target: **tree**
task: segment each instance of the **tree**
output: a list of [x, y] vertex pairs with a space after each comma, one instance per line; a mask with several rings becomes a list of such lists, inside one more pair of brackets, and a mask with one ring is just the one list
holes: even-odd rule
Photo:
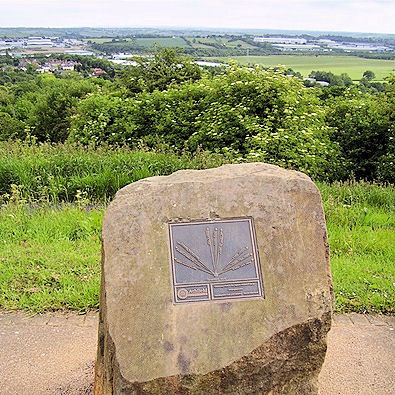
[[373, 80], [375, 78], [375, 74], [374, 72], [370, 70], [366, 70], [363, 74], [363, 77], [367, 79], [369, 81]]
[[348, 75], [347, 73], [343, 73], [339, 76], [340, 75], [334, 75], [333, 73], [324, 71], [312, 71], [309, 75], [310, 78], [313, 78], [318, 81], [323, 81], [327, 82], [332, 86], [350, 86], [353, 84], [352, 80]]
[[25, 124], [21, 121], [10, 116], [8, 113], [0, 112], [0, 140], [16, 139], [20, 139], [25, 137], [24, 128], [25, 130]]
[[[358, 179], [376, 180], [378, 174], [388, 174], [387, 170], [379, 170], [384, 157], [392, 156], [389, 149], [393, 149], [394, 124], [392, 108], [394, 104], [390, 89], [383, 95], [375, 95], [364, 93], [357, 89], [350, 89], [342, 96], [332, 98], [327, 101], [327, 114], [326, 123], [332, 127], [331, 139], [339, 144], [344, 161], [344, 165], [347, 170], [346, 175], [353, 174]], [[385, 176], [379, 177], [384, 181]]]
[[201, 71], [198, 65], [194, 63], [188, 58], [182, 56], [179, 50], [171, 48], [165, 48], [161, 49], [155, 48], [153, 57], [143, 58], [142, 57], [136, 58], [137, 65], [125, 68], [120, 78], [120, 82], [132, 93], [145, 92], [152, 92], [156, 90], [162, 91], [172, 86], [188, 81], [192, 82], [201, 78]]

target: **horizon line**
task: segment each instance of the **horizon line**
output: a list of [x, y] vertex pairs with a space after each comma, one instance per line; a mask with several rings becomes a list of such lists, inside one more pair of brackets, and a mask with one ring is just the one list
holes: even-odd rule
[[172, 29], [189, 30], [215, 30], [222, 31], [226, 30], [235, 31], [272, 31], [303, 32], [326, 33], [341, 33], [358, 34], [367, 35], [371, 34], [380, 35], [386, 35], [395, 36], [395, 33], [373, 32], [348, 31], [336, 30], [293, 29], [289, 28], [285, 29], [271, 28], [252, 28], [230, 27], [218, 27], [196, 26], [192, 26], [190, 27], [173, 25], [151, 26], [90, 26], [46, 26], [0, 26], [0, 29], [82, 29], [86, 28], [91, 29], [161, 29], [168, 30]]

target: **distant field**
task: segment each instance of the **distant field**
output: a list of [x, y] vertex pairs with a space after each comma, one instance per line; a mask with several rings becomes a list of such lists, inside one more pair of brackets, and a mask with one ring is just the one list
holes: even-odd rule
[[[178, 37], [172, 38], [167, 38], [159, 37], [157, 38], [138, 38], [134, 39], [136, 46], [140, 46], [150, 48], [156, 43], [162, 47], [184, 47], [189, 45], [183, 38]], [[104, 38], [89, 38], [84, 41], [90, 41], [96, 44], [111, 43], [113, 39], [112, 37], [108, 37]], [[129, 38], [122, 38], [129, 42], [133, 39]]]
[[210, 48], [210, 46], [202, 43], [202, 42], [198, 41], [201, 39], [195, 39], [195, 41], [191, 38], [185, 38], [186, 41], [191, 47], [196, 48]]
[[187, 42], [183, 39], [179, 37], [174, 37], [176, 38], [136, 38], [136, 44], [139, 46], [143, 46], [149, 48], [156, 44], [160, 45], [162, 47], [184, 47], [188, 46]]
[[[107, 37], [103, 38], [90, 38], [83, 40], [87, 42], [90, 41], [93, 43], [97, 44], [101, 44], [109, 42], [110, 42], [114, 39], [111, 37]], [[123, 40], [130, 41], [132, 40], [129, 38], [123, 38]]]
[[[367, 70], [373, 71], [376, 76], [375, 80], [382, 80], [392, 72], [395, 72], [395, 61], [385, 60], [366, 59], [350, 56], [316, 56], [286, 55], [270, 55], [268, 56], [237, 56], [232, 58], [243, 64], [258, 64], [266, 66], [275, 66], [281, 64], [291, 68], [306, 76], [313, 70], [329, 71], [335, 74], [347, 73], [353, 80], [357, 80], [361, 79], [363, 72]], [[229, 58], [216, 58], [219, 60], [229, 60]]]
[[219, 37], [217, 38], [186, 38], [186, 39], [191, 46], [195, 48], [206, 48], [211, 46], [208, 44], [217, 44], [221, 45], [225, 48], [233, 48], [237, 47], [242, 48], [253, 48], [255, 47], [241, 40], [234, 40], [232, 41], [226, 38]]

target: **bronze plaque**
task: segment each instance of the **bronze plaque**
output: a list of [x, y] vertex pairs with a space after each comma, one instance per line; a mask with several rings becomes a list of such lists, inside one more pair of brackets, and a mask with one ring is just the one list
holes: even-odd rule
[[211, 221], [197, 221], [181, 223], [169, 223], [170, 252], [173, 292], [173, 300], [176, 304], [192, 302], [260, 298], [264, 297], [263, 286], [253, 220], [251, 217]]

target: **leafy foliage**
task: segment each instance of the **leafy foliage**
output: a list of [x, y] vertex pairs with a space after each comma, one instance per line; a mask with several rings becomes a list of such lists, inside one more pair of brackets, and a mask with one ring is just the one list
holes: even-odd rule
[[366, 70], [363, 74], [363, 77], [367, 79], [369, 81], [373, 80], [375, 78], [375, 74], [374, 72], [370, 70]]
[[[183, 84], [163, 91], [145, 92], [138, 94], [132, 98], [93, 95], [80, 102], [72, 122], [70, 140], [88, 143], [90, 141], [106, 141], [134, 146], [139, 140], [148, 143], [159, 140], [180, 149], [185, 145], [193, 152], [198, 147], [234, 157], [261, 160], [299, 169], [315, 176], [333, 177], [338, 164], [336, 160], [337, 146], [329, 140], [329, 129], [325, 124], [325, 113], [313, 92], [304, 87], [297, 78], [285, 77], [284, 70], [272, 71], [265, 71], [259, 68], [252, 70], [232, 66], [226, 74], [212, 77], [205, 77], [198, 81]], [[333, 174], [327, 175], [330, 167]]]
[[331, 99], [327, 101], [327, 123], [334, 128], [330, 138], [338, 143], [345, 162], [346, 174], [353, 174], [357, 179], [380, 180], [395, 183], [394, 165], [395, 161], [394, 136], [395, 130], [394, 126], [395, 88], [394, 80], [389, 85], [385, 94], [378, 96], [367, 94], [363, 94], [354, 88], [346, 91], [344, 95]]
[[342, 75], [335, 75], [331, 72], [321, 71], [312, 71], [309, 75], [310, 78], [313, 78], [318, 81], [322, 81], [327, 82], [332, 86], [351, 86], [353, 83], [351, 78], [345, 73], [340, 74]]
[[179, 154], [169, 151], [160, 151], [130, 150], [126, 147], [121, 148], [84, 146], [75, 144], [58, 144], [42, 143], [38, 144], [34, 141], [18, 142], [0, 142], [0, 203], [5, 202], [26, 201], [32, 204], [43, 203], [77, 202], [84, 198], [91, 202], [104, 202], [112, 198], [119, 189], [126, 185], [145, 177], [170, 174], [176, 170], [188, 168], [196, 169], [216, 167], [227, 162], [222, 156], [199, 151], [192, 155], [188, 153]]
[[[34, 138], [39, 142], [74, 142], [97, 146], [104, 144], [137, 148], [144, 146], [155, 148], [166, 146], [172, 151], [186, 150], [192, 153], [200, 149], [221, 154], [233, 161], [263, 161], [303, 171], [317, 179], [326, 180], [342, 180], [351, 178], [394, 182], [394, 76], [384, 84], [369, 81], [366, 74], [358, 85], [353, 84], [348, 76], [316, 71], [310, 75], [317, 79], [331, 82], [329, 87], [305, 87], [299, 75], [285, 68], [265, 69], [261, 67], [243, 67], [232, 65], [215, 73], [202, 70], [188, 58], [182, 56], [176, 49], [156, 49], [152, 58], [139, 58], [136, 65], [125, 68], [113, 79], [105, 80], [100, 78], [84, 77], [76, 72], [70, 72], [59, 75], [38, 75], [33, 72], [21, 72], [6, 70], [11, 79], [0, 81], [0, 140]], [[99, 64], [84, 59], [80, 66], [85, 73], [88, 68]], [[249, 45], [242, 40], [238, 45]]]
[[0, 87], [0, 122], [1, 126], [0, 135], [1, 140], [18, 138], [23, 139], [28, 135], [34, 135], [38, 141], [44, 141], [61, 142], [67, 140], [71, 118], [73, 110], [79, 101], [88, 94], [97, 90], [106, 83], [102, 80], [96, 79], [86, 79], [70, 74], [62, 78], [56, 78], [53, 74], [37, 75], [33, 79], [15, 84], [9, 87]]
[[123, 71], [120, 78], [121, 84], [127, 88], [129, 92], [133, 93], [142, 92], [152, 92], [155, 90], [166, 90], [169, 86], [189, 81], [194, 81], [201, 78], [201, 71], [197, 64], [192, 63], [190, 59], [181, 56], [176, 49], [165, 48], [160, 50], [156, 48], [153, 58], [144, 58], [140, 57], [136, 58], [137, 65], [126, 67]]

